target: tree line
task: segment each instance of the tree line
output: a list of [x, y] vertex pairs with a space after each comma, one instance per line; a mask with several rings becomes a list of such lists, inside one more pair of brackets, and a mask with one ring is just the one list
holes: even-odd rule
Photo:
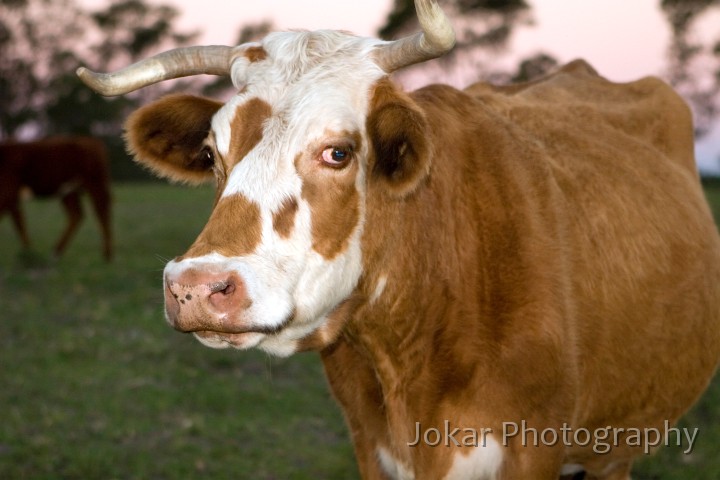
[[[170, 91], [191, 88], [209, 95], [221, 94], [231, 87], [226, 79], [196, 79], [167, 82], [129, 95], [113, 98], [101, 98], [79, 82], [74, 73], [78, 65], [83, 64], [101, 72], [116, 69], [161, 50], [196, 43], [200, 31], [182, 31], [178, 26], [179, 11], [173, 6], [152, 0], [120, 0], [96, 10], [81, 6], [78, 0], [3, 0], [0, 4], [0, 140], [30, 138], [65, 133], [94, 135], [106, 139], [116, 160], [113, 164], [115, 177], [136, 176], [137, 169], [127, 168], [120, 138], [123, 118], [140, 104]], [[492, 60], [505, 53], [514, 31], [533, 22], [531, 5], [524, 0], [441, 0], [440, 4], [451, 17], [457, 31], [458, 43], [451, 55], [431, 64], [417, 67], [426, 69], [422, 74], [432, 77], [434, 68], [446, 75], [461, 71], [483, 72], [483, 79], [497, 82], [526, 81], [544, 74], [558, 65], [551, 52], [540, 52], [519, 62], [514, 71], [504, 71], [496, 67]], [[720, 38], [704, 39], [696, 35], [696, 26], [709, 16], [720, 12], [720, 0], [659, 0], [658, 4], [667, 20], [672, 35], [668, 49], [666, 77], [694, 107], [698, 135], [706, 134], [720, 111]], [[394, 0], [393, 7], [378, 35], [384, 38], [393, 38], [417, 29], [413, 0]], [[259, 39], [273, 28], [265, 23], [239, 26], [236, 43]]]

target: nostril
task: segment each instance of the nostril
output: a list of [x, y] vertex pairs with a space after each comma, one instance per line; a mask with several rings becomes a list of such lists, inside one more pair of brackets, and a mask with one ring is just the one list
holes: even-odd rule
[[172, 283], [166, 279], [165, 282], [165, 302], [166, 308], [167, 318], [171, 325], [175, 326], [180, 310], [180, 299], [178, 294], [172, 290]]
[[230, 295], [234, 292], [236, 287], [233, 283], [226, 281], [222, 281], [220, 282], [215, 282], [209, 285], [209, 290], [210, 288], [211, 295], [218, 293], [225, 295]]

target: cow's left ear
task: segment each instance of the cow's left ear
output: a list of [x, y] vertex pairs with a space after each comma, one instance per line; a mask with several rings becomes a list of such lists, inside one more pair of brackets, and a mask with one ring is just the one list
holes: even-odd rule
[[210, 99], [188, 95], [169, 95], [145, 106], [131, 114], [125, 124], [125, 137], [128, 151], [132, 154], [137, 162], [148, 168], [157, 175], [174, 181], [199, 183], [213, 179], [213, 158], [204, 147], [204, 141], [209, 132], [212, 117], [223, 104]]
[[388, 78], [378, 81], [371, 94], [370, 110], [366, 126], [371, 145], [370, 171], [374, 179], [384, 183], [392, 194], [403, 196], [412, 192], [427, 175], [430, 165], [430, 154], [431, 146], [428, 134], [428, 124], [424, 114], [408, 95], [399, 90]]

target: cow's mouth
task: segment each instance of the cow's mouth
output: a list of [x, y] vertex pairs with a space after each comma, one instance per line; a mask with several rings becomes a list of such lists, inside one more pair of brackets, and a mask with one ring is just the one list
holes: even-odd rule
[[255, 346], [268, 334], [261, 332], [253, 331], [249, 331], [241, 333], [230, 333], [211, 331], [197, 331], [192, 334], [204, 345], [213, 348], [226, 348], [230, 347], [240, 349], [247, 349]]
[[276, 335], [292, 322], [294, 315], [294, 310], [279, 325], [248, 328], [232, 331], [200, 330], [192, 331], [195, 337], [203, 344], [214, 348], [226, 348], [230, 347], [234, 348], [243, 349], [252, 348], [265, 338], [269, 336]]

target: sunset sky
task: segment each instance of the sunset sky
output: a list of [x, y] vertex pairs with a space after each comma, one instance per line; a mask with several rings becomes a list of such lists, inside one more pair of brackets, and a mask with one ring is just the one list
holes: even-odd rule
[[[581, 0], [577, 1], [557, 0], [531, 0], [536, 26], [519, 28], [511, 47], [521, 55], [541, 50], [548, 51], [564, 62], [579, 57], [585, 57], [609, 78], [619, 81], [629, 80], [660, 70], [668, 34], [666, 23], [656, 7], [657, 0]], [[361, 35], [375, 36], [378, 27], [382, 25], [391, 7], [392, 0], [368, 0], [341, 3], [334, 0], [285, 0], [237, 1], [229, 10], [227, 0], [167, 0], [183, 11], [181, 23], [184, 27], [203, 30], [202, 40], [207, 43], [225, 44], [234, 41], [239, 26], [269, 18], [278, 29], [302, 28], [307, 29], [331, 28], [348, 30]]]
[[[546, 51], [562, 62], [581, 57], [589, 61], [601, 74], [614, 81], [628, 81], [650, 74], [662, 76], [669, 35], [668, 27], [658, 8], [659, 0], [529, 0], [536, 21], [534, 26], [519, 28], [511, 44], [512, 58], [521, 58], [537, 51]], [[332, 0], [238, 0], [231, 2], [225, 0], [163, 0], [176, 6], [181, 12], [180, 24], [183, 28], [202, 31], [201, 44], [229, 44], [235, 41], [240, 26], [268, 19], [279, 29], [301, 28], [306, 29], [330, 28], [347, 30], [363, 35], [372, 36], [383, 23], [392, 4], [392, 0], [367, 0], [348, 2]], [[714, 133], [698, 144], [696, 152], [701, 168], [720, 171], [720, 128], [716, 128]], [[715, 34], [718, 29], [711, 26], [720, 24], [720, 15], [708, 19], [703, 28]], [[85, 0], [97, 4], [107, 3], [100, 0]]]

